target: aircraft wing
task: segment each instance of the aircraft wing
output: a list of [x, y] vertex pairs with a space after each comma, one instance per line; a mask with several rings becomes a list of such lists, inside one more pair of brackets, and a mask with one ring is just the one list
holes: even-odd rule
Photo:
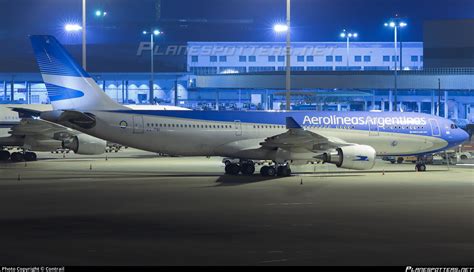
[[313, 152], [324, 151], [338, 147], [352, 145], [338, 138], [334, 138], [326, 137], [316, 133], [306, 130], [299, 125], [291, 116], [286, 119], [286, 124], [288, 131], [282, 134], [270, 137], [260, 144], [263, 148], [272, 149], [281, 148], [290, 151], [299, 152], [306, 152], [308, 151]]
[[27, 136], [34, 136], [40, 138], [54, 138], [59, 140], [71, 137], [76, 135], [80, 133], [80, 132], [70, 129], [60, 125], [49, 122], [44, 120], [38, 119], [25, 118], [17, 125], [12, 127], [10, 134], [14, 136], [18, 136], [22, 137]]

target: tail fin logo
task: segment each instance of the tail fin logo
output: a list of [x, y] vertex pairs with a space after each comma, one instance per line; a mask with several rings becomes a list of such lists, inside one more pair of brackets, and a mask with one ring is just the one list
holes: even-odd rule
[[71, 99], [75, 98], [79, 98], [84, 96], [84, 93], [81, 91], [67, 88], [51, 84], [46, 84], [47, 92], [48, 92], [48, 96], [51, 102], [52, 102]]
[[123, 109], [124, 107], [114, 101], [100, 88], [92, 77], [82, 68], [59, 42], [55, 37], [46, 35], [34, 35], [30, 37], [32, 45], [43, 80], [46, 85], [51, 103], [55, 110], [74, 110], [78, 111]]

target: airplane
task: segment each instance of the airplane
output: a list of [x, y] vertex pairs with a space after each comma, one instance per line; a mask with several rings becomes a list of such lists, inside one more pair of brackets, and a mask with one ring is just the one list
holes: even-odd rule
[[[42, 113], [40, 118], [66, 126], [99, 138], [143, 150], [179, 156], [216, 156], [239, 159], [238, 163], [230, 163], [224, 168], [227, 175], [253, 175], [256, 171], [254, 161], [259, 160], [268, 160], [274, 163], [262, 167], [259, 173], [263, 176], [291, 176], [291, 166], [317, 162], [329, 163], [341, 168], [357, 170], [366, 170], [374, 168], [376, 156], [393, 156], [422, 155], [441, 151], [459, 145], [468, 139], [468, 134], [449, 120], [425, 114], [402, 112], [328, 112], [306, 111], [276, 112], [247, 111], [242, 112], [228, 111], [170, 111], [132, 110], [121, 105], [110, 99], [52, 35], [30, 36], [38, 65], [47, 88], [54, 110]], [[426, 166], [422, 160], [416, 164], [416, 171], [426, 171]]]
[[[49, 111], [53, 110], [52, 106], [48, 104], [28, 105], [14, 105], [4, 104], [0, 106], [0, 161], [8, 161], [9, 159], [14, 162], [33, 161], [37, 161], [37, 155], [34, 151], [53, 152], [62, 149], [70, 150], [79, 155], [99, 155], [104, 153], [111, 144], [105, 141], [63, 126], [33, 117], [38, 115], [43, 111]], [[127, 105], [126, 107], [135, 110], [175, 110], [180, 111], [189, 109], [181, 107], [162, 105]], [[11, 153], [4, 147], [18, 147], [25, 151]]]
[[[105, 141], [66, 127], [30, 116], [24, 116], [16, 111], [39, 112], [51, 110], [51, 105], [0, 105], [0, 161], [6, 161], [10, 159], [12, 162], [33, 161], [37, 161], [37, 154], [32, 151], [43, 152], [51, 152], [60, 149], [68, 149], [77, 154], [86, 155], [99, 155], [105, 152], [107, 144]], [[3, 147], [20, 147], [24, 152], [15, 152], [11, 153]]]

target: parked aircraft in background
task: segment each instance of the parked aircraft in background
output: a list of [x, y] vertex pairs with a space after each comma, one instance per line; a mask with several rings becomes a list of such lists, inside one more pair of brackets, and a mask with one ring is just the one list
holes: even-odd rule
[[[41, 113], [41, 118], [66, 126], [105, 140], [144, 150], [172, 155], [199, 156], [219, 156], [239, 159], [240, 163], [231, 163], [226, 166], [226, 173], [236, 175], [240, 173], [251, 176], [255, 171], [253, 160], [272, 160], [274, 164], [262, 167], [261, 172], [263, 176], [286, 176], [291, 174], [290, 165], [314, 162], [332, 163], [342, 168], [364, 170], [373, 168], [376, 156], [395, 156], [418, 155], [437, 152], [459, 145], [468, 138], [468, 134], [447, 119], [418, 113], [384, 112], [319, 112], [311, 111], [289, 112], [248, 112], [132, 110], [115, 102], [104, 93], [96, 83], [73, 59], [53, 36], [32, 36], [31, 41], [54, 111]], [[427, 166], [421, 161], [416, 166], [418, 171], [425, 171]]]
[[[5, 161], [10, 159], [14, 162], [27, 161], [34, 161], [38, 158], [34, 151], [55, 151], [59, 149], [67, 149], [71, 150], [77, 154], [86, 155], [98, 155], [104, 153], [106, 149], [107, 142], [103, 140], [57, 124], [43, 120], [33, 118], [26, 116], [23, 119], [18, 112], [13, 111], [11, 107], [16, 107], [18, 111], [20, 108], [26, 111], [37, 112], [47, 111], [51, 109], [51, 105], [0, 105], [0, 161]], [[22, 152], [15, 152], [11, 153], [2, 147], [17, 147], [26, 151]]]
[[[50, 111], [53, 109], [51, 105], [0, 105], [0, 161], [6, 161], [10, 159], [14, 162], [27, 161], [36, 161], [37, 155], [34, 151], [39, 152], [44, 151], [49, 152], [53, 152], [57, 150], [72, 150], [74, 153], [82, 155], [99, 155], [105, 152], [113, 144], [66, 127], [34, 117], [44, 111]], [[153, 110], [187, 110], [189, 109], [173, 106], [151, 105], [126, 105], [130, 109]], [[25, 151], [9, 153], [11, 152], [3, 149], [4, 147], [16, 147]]]

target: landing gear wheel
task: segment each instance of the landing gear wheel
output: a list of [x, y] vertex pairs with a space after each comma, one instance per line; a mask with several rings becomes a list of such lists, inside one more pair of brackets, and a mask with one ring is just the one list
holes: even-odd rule
[[16, 162], [20, 162], [24, 161], [24, 157], [22, 153], [18, 152], [15, 152], [11, 154], [11, 161]]
[[277, 169], [277, 175], [280, 177], [287, 177], [291, 175], [291, 170], [289, 166], [279, 166]]
[[26, 152], [24, 155], [24, 160], [27, 161], [35, 161], [37, 160], [37, 156], [36, 153], [30, 152]]
[[261, 172], [260, 170], [262, 176], [267, 177], [271, 177], [276, 175], [276, 168], [272, 166], [264, 166], [263, 168], [262, 166]]
[[231, 175], [238, 175], [240, 171], [241, 170], [239, 165], [235, 164], [230, 164], [226, 166], [225, 169], [226, 174]]
[[416, 165], [416, 171], [419, 172], [425, 172], [426, 170], [426, 165], [421, 163], [420, 163]]
[[10, 152], [5, 150], [1, 151], [0, 152], [0, 161], [6, 161], [10, 159]]
[[241, 170], [243, 175], [252, 176], [255, 172], [255, 166], [251, 163], [244, 163], [243, 165], [242, 163]]

